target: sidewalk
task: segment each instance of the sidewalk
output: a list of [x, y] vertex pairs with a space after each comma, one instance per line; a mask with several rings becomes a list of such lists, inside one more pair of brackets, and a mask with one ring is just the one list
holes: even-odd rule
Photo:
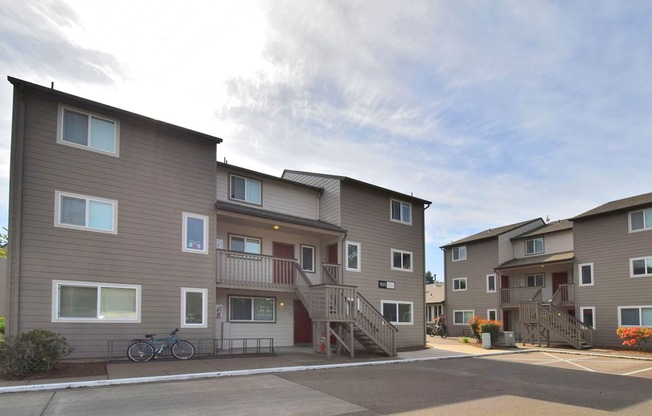
[[[400, 352], [397, 357], [385, 357], [358, 351], [355, 358], [333, 355], [329, 361], [324, 354], [315, 354], [310, 347], [281, 347], [275, 349], [276, 356], [255, 356], [208, 358], [192, 359], [187, 361], [173, 360], [154, 361], [143, 363], [135, 363], [128, 361], [120, 361], [107, 364], [107, 376], [98, 376], [17, 381], [0, 381], [0, 393], [23, 391], [52, 390], [67, 388], [91, 387], [115, 384], [129, 384], [201, 378], [313, 370], [318, 369], [419, 361], [426, 360], [451, 359], [494, 354], [510, 354], [534, 351], [542, 348], [530, 345], [525, 346], [519, 345], [512, 349], [482, 349], [473, 341], [467, 344], [461, 343], [458, 338], [427, 337], [428, 348], [423, 350]], [[594, 349], [585, 351], [563, 348], [558, 349], [550, 347], [544, 350], [578, 354], [586, 354], [645, 359], [635, 352]], [[648, 354], [648, 359], [652, 358], [652, 354]]]

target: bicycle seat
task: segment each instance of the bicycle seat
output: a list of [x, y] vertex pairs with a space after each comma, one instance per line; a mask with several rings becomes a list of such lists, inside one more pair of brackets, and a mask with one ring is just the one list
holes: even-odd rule
[[148, 338], [152, 338], [157, 334], [146, 334], [145, 337]]

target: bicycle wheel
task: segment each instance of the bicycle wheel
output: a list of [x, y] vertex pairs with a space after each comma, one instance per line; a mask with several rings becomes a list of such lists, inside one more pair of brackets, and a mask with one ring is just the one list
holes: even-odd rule
[[148, 361], [152, 359], [154, 355], [154, 349], [148, 342], [138, 341], [140, 342], [135, 342], [130, 345], [127, 352], [128, 357], [131, 361], [138, 362], [144, 362]]
[[448, 336], [448, 331], [446, 330], [442, 330], [440, 334], [441, 338], [446, 339]]
[[194, 346], [190, 342], [182, 340], [179, 340], [173, 344], [171, 348], [171, 352], [175, 358], [182, 360], [186, 360], [191, 358], [194, 356], [195, 350]]

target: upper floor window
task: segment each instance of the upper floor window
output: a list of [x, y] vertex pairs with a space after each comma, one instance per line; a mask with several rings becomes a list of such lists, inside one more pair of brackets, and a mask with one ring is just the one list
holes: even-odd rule
[[496, 275], [494, 274], [488, 274], [487, 276], [486, 274], [487, 284], [487, 292], [490, 293], [496, 292]]
[[392, 199], [391, 202], [391, 220], [407, 224], [411, 224], [411, 204], [396, 200]]
[[140, 307], [141, 303], [141, 286], [92, 282], [66, 281], [52, 280], [52, 322], [62, 321], [71, 322], [85, 322], [89, 321], [108, 322], [127, 322], [138, 323], [141, 319]]
[[63, 144], [69, 145], [116, 156], [118, 156], [119, 142], [118, 136], [119, 123], [115, 120], [78, 110], [74, 110], [61, 106], [59, 117], [59, 129], [57, 137], [57, 142]]
[[467, 290], [467, 279], [468, 278], [465, 277], [461, 278], [457, 278], [453, 279], [453, 291], [463, 291]]
[[466, 246], [460, 246], [458, 247], [454, 247], [452, 250], [452, 261], [457, 261], [466, 260], [467, 256], [467, 253]]
[[117, 215], [118, 201], [55, 191], [55, 226], [59, 227], [76, 229], [99, 232], [117, 234]]
[[261, 182], [259, 181], [234, 175], [230, 175], [230, 198], [236, 200], [254, 204], [261, 205]]
[[644, 210], [632, 212], [630, 214], [630, 231], [639, 231], [648, 229], [652, 229], [652, 207]]
[[584, 264], [581, 264], [578, 266], [580, 279], [579, 284], [581, 286], [593, 286], [594, 282], [593, 281], [593, 263], [588, 263]]
[[183, 212], [183, 240], [182, 251], [203, 254], [208, 254], [208, 227], [209, 219], [207, 216]]
[[526, 278], [526, 286], [529, 287], [540, 287], [544, 286], [544, 274], [535, 274], [531, 275], [527, 275]]
[[315, 247], [306, 245], [301, 245], [301, 262], [302, 270], [309, 272], [315, 272]]
[[346, 270], [360, 272], [361, 270], [361, 244], [354, 242], [346, 242]]
[[543, 253], [544, 251], [544, 238], [542, 237], [526, 240], [526, 255], [539, 254]]
[[412, 261], [412, 252], [405, 251], [393, 249], [391, 249], [392, 264], [391, 268], [392, 270], [411, 271], [413, 270]]
[[229, 247], [231, 251], [241, 252], [255, 254], [261, 254], [261, 240], [257, 238], [246, 237], [242, 236], [232, 235], [229, 238]]
[[638, 258], [630, 259], [630, 277], [637, 277], [652, 276], [652, 257], [645, 258]]

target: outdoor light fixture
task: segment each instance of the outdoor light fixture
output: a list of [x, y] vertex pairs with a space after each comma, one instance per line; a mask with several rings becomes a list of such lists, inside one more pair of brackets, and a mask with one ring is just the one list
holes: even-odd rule
[[284, 301], [280, 301], [279, 304], [279, 306], [283, 307], [285, 305]]
[[275, 230], [279, 230], [280, 228], [280, 226], [276, 224], [273, 226], [274, 231]]

